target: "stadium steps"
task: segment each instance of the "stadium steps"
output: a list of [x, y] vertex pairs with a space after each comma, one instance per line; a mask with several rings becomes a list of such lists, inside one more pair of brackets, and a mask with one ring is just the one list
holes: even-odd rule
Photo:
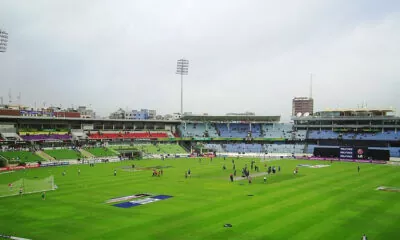
[[190, 145], [188, 144], [181, 143], [180, 145], [186, 152], [190, 153], [191, 151]]
[[87, 158], [91, 158], [95, 157], [93, 154], [83, 149], [79, 149], [78, 151], [85, 157]]
[[6, 161], [7, 163], [8, 161], [8, 159], [1, 155], [0, 154], [0, 159], [2, 159]]
[[35, 153], [39, 156], [45, 160], [52, 161], [53, 161], [56, 159], [52, 157], [46, 153], [42, 151], [36, 151]]
[[113, 152], [119, 156], [121, 153], [116, 150], [112, 148], [106, 148], [110, 151]]

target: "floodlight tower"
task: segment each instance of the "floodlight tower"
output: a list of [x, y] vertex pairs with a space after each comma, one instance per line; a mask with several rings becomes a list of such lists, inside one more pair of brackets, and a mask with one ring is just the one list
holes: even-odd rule
[[178, 60], [177, 61], [177, 69], [176, 74], [181, 75], [181, 108], [180, 113], [181, 111], [181, 116], [183, 116], [183, 77], [184, 75], [188, 75], [189, 60], [183, 58]]
[[1, 28], [0, 31], [0, 53], [2, 52], [6, 52], [8, 40], [8, 34], [7, 32], [2, 30]]

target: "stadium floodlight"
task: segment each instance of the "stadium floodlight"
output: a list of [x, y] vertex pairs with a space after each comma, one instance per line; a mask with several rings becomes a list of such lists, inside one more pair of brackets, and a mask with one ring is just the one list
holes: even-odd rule
[[0, 52], [6, 52], [8, 40], [8, 34], [7, 32], [0, 29]]
[[181, 116], [183, 116], [183, 77], [184, 75], [188, 75], [189, 60], [183, 58], [178, 60], [177, 61], [177, 69], [176, 74], [181, 75], [181, 111]]

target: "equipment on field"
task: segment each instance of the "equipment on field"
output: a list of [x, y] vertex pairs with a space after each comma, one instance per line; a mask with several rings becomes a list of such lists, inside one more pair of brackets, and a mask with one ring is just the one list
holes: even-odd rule
[[0, 184], [0, 197], [4, 197], [11, 196], [29, 194], [46, 191], [54, 190], [58, 187], [54, 184], [54, 177], [53, 175], [43, 179], [37, 179], [21, 178], [11, 183], [5, 184]]

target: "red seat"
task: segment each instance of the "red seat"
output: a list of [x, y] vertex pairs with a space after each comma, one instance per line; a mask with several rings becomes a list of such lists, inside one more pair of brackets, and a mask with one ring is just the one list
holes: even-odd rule
[[167, 138], [168, 136], [168, 134], [167, 133], [157, 132], [153, 133], [149, 132], [129, 132], [125, 133], [100, 133], [102, 134], [97, 133], [91, 134], [89, 135], [89, 139], [126, 139], [145, 138]]

